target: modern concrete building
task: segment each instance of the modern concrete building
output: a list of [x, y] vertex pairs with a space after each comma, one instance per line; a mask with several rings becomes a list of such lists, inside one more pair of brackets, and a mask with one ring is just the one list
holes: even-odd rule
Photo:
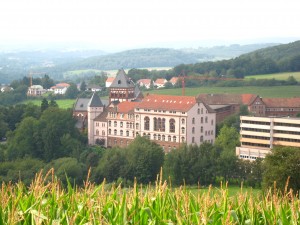
[[271, 149], [275, 146], [285, 146], [300, 147], [300, 118], [278, 117], [262, 117], [244, 116], [240, 116], [241, 124], [240, 137], [241, 147], [236, 147], [236, 154], [240, 159], [254, 160], [258, 158], [265, 158], [265, 155], [269, 153]]

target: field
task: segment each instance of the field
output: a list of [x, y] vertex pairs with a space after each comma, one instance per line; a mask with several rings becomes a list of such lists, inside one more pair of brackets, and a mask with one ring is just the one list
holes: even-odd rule
[[0, 224], [55, 224], [83, 224], [87, 225], [94, 224], [146, 224], [163, 224], [167, 225], [180, 224], [276, 224], [300, 224], [300, 199], [290, 191], [282, 195], [269, 191], [264, 194], [255, 194], [241, 190], [233, 196], [229, 196], [227, 187], [217, 189], [209, 188], [205, 191], [191, 192], [184, 187], [172, 188], [165, 182], [157, 180], [155, 186], [144, 186], [136, 184], [131, 188], [122, 189], [121, 186], [109, 188], [103, 183], [97, 187], [87, 181], [82, 188], [74, 187], [69, 183], [67, 188], [63, 189], [50, 170], [47, 176], [43, 178], [40, 173], [28, 188], [20, 182], [16, 184], [2, 184], [0, 191]]
[[[204, 93], [214, 94], [217, 93], [230, 93], [235, 94], [250, 93], [259, 95], [260, 97], [277, 98], [282, 97], [280, 98], [296, 97], [296, 96], [300, 97], [300, 87], [298, 86], [284, 86], [262, 87], [255, 87], [251, 86], [247, 87], [248, 86], [244, 87], [208, 87], [186, 88], [185, 91], [185, 95], [190, 96], [196, 96], [197, 94]], [[148, 93], [157, 94], [180, 95], [182, 94], [182, 89], [178, 88], [180, 89], [159, 89], [151, 91], [146, 92], [145, 90], [144, 95]]]
[[[58, 100], [55, 100], [59, 107], [60, 108], [66, 109], [69, 108], [73, 108], [73, 104], [75, 103], [75, 99], [62, 99]], [[41, 106], [42, 99], [36, 99], [32, 100], [27, 100], [23, 102], [24, 104], [31, 103], [38, 106]]]
[[284, 73], [268, 74], [255, 75], [247, 76], [246, 75], [245, 79], [249, 79], [253, 78], [258, 79], [274, 79], [272, 78], [279, 80], [288, 80], [286, 79], [290, 76], [293, 76], [299, 83], [300, 81], [300, 72], [286, 72]]

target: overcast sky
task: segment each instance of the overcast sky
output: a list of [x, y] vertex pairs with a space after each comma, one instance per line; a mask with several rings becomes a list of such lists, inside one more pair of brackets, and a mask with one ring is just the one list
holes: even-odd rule
[[0, 40], [2, 44], [9, 41], [36, 42], [90, 42], [107, 49], [112, 48], [119, 48], [152, 47], [166, 45], [178, 42], [185, 43], [211, 40], [231, 43], [245, 43], [250, 40], [291, 37], [296, 39], [300, 37], [300, 21], [299, 17], [300, 5], [299, 0], [174, 0], [151, 0], [147, 1], [141, 0], [1, 0], [0, 7]]

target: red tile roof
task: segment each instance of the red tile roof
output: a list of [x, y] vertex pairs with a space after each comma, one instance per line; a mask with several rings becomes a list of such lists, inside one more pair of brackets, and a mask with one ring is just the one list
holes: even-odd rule
[[149, 84], [147, 85], [151, 84], [151, 79], [141, 79], [136, 82], [140, 84], [141, 83], [143, 83], [145, 85]]
[[140, 103], [138, 102], [129, 102], [125, 101], [120, 103], [117, 105], [117, 111], [121, 113], [127, 113], [131, 111], [134, 111], [134, 108]]
[[170, 83], [174, 84], [178, 81], [178, 77], [172, 77], [169, 82], [172, 82]]
[[57, 85], [56, 83], [56, 88], [59, 87], [68, 87], [71, 85], [67, 83], [58, 83]]
[[150, 109], [161, 110], [170, 110], [186, 112], [193, 107], [196, 103], [196, 98], [192, 96], [179, 96], [163, 95], [149, 94], [142, 100], [137, 107], [140, 108]]
[[113, 82], [115, 78], [116, 77], [108, 77], [106, 81], [107, 82]]
[[164, 84], [168, 81], [167, 80], [163, 78], [160, 78], [156, 79], [155, 83], [158, 84]]
[[299, 108], [300, 106], [300, 99], [299, 97], [295, 97], [293, 98], [264, 98], [262, 99], [266, 106], [266, 107], [270, 107], [279, 108], [279, 107], [284, 108], [288, 107], [289, 108]]

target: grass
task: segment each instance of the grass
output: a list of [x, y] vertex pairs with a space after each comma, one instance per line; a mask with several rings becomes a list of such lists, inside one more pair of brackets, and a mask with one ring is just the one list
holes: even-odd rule
[[[59, 107], [60, 108], [66, 109], [71, 108], [73, 108], [73, 104], [75, 103], [75, 99], [58, 99], [60, 100], [55, 100]], [[26, 104], [31, 103], [38, 106], [41, 106], [42, 100], [43, 99], [29, 99], [31, 100], [27, 100], [22, 103]]]
[[261, 195], [240, 191], [235, 196], [229, 196], [227, 186], [213, 191], [211, 186], [206, 192], [193, 193], [183, 187], [179, 188], [170, 188], [168, 184], [158, 179], [154, 188], [140, 185], [135, 182], [133, 187], [125, 190], [119, 186], [105, 189], [105, 182], [98, 186], [92, 184], [87, 180], [82, 187], [75, 187], [70, 184], [64, 190], [51, 169], [45, 177], [38, 174], [30, 186], [26, 187], [20, 182], [16, 184], [2, 184], [0, 192], [0, 224], [55, 224], [65, 225], [70, 224], [140, 224], [161, 224], [165, 225], [178, 224], [224, 224], [228, 225], [235, 224], [300, 224], [300, 200], [291, 190], [283, 195], [269, 191]]
[[[280, 98], [296, 97], [296, 96], [300, 97], [300, 87], [298, 86], [281, 86], [265, 87], [248, 86], [244, 87], [208, 87], [186, 88], [185, 91], [185, 95], [190, 96], [196, 96], [197, 94], [204, 93], [215, 93], [213, 94], [220, 93], [227, 93], [238, 94], [249, 93], [256, 94], [262, 97], [275, 98], [277, 98], [282, 97]], [[147, 93], [156, 94], [178, 95], [182, 95], [182, 91], [181, 87], [176, 89], [159, 89], [146, 92], [145, 90], [144, 95]]]
[[286, 79], [290, 76], [293, 76], [299, 83], [300, 81], [300, 72], [286, 72], [282, 73], [268, 74], [255, 75], [247, 76], [246, 75], [245, 79], [252, 79], [250, 78], [259, 79], [274, 79], [272, 78], [279, 80], [288, 80]]

